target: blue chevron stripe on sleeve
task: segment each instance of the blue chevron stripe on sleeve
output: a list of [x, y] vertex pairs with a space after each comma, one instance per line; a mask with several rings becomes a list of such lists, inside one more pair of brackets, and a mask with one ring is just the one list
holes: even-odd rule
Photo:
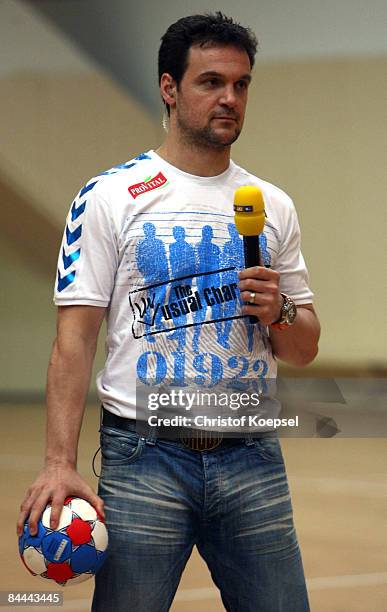
[[83, 188], [80, 192], [78, 197], [80, 198], [88, 192], [92, 190], [96, 184], [97, 184], [98, 180], [91, 183], [89, 184], [84, 187]]
[[71, 217], [72, 221], [74, 221], [84, 212], [86, 204], [86, 202], [82, 203], [77, 208], [74, 200], [72, 207], [71, 208]]
[[79, 258], [81, 250], [80, 248], [73, 252], [68, 255], [66, 255], [65, 250], [63, 247], [62, 252], [62, 259], [64, 267], [64, 270], [68, 268]]
[[122, 164], [120, 164], [114, 167], [114, 171], [116, 169], [120, 170], [121, 169], [129, 169], [137, 164], [133, 163], [129, 163], [129, 164], [126, 162]]
[[121, 170], [127, 170], [131, 168], [136, 165], [136, 162], [130, 162], [128, 161], [113, 167], [99, 174], [98, 176], [111, 175], [117, 173]]
[[151, 159], [151, 157], [145, 153], [141, 153], [140, 155], [135, 158], [135, 159], [140, 161], [143, 160], [147, 159]]
[[63, 277], [62, 278], [58, 269], [58, 279], [57, 288], [59, 292], [63, 291], [64, 289], [74, 281], [75, 277], [75, 271], [74, 271]]
[[66, 235], [67, 245], [69, 246], [75, 242], [81, 236], [82, 232], [82, 225], [79, 225], [72, 233], [70, 230], [67, 225], [66, 228]]
[[133, 163], [130, 163], [126, 162], [126, 163], [121, 164], [114, 167], [100, 174], [99, 176], [115, 174], [116, 173], [123, 169], [129, 169], [137, 164]]

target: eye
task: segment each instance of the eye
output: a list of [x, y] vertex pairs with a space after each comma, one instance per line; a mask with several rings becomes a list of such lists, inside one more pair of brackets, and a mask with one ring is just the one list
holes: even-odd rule
[[215, 87], [218, 85], [219, 81], [220, 80], [214, 77], [210, 77], [212, 78], [209, 78], [204, 81], [204, 85], [208, 86], [209, 87]]
[[236, 88], [240, 90], [244, 90], [248, 88], [249, 83], [245, 80], [241, 80], [236, 83]]

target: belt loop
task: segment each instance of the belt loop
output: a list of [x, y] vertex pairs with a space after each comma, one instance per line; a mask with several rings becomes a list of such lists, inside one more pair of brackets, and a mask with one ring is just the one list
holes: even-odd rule
[[250, 431], [246, 433], [245, 438], [245, 442], [246, 446], [250, 446], [254, 445], [254, 440]]
[[136, 425], [135, 429], [137, 433], [146, 441], [146, 444], [154, 446], [157, 440], [157, 430], [158, 430], [157, 426], [151, 426], [148, 422], [143, 420], [138, 420], [137, 417], [135, 421]]
[[103, 413], [104, 407], [102, 403], [101, 402], [100, 409], [100, 417], [99, 432], [101, 432], [102, 425], [103, 421]]
[[146, 443], [146, 444], [155, 446], [157, 439], [157, 426], [149, 426], [149, 433], [147, 434]]

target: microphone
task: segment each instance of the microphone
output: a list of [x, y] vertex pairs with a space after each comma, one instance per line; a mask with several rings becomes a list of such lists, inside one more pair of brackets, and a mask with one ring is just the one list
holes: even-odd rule
[[[234, 200], [235, 224], [239, 234], [243, 236], [244, 254], [245, 264], [246, 268], [260, 265], [259, 240], [259, 235], [263, 232], [265, 220], [264, 202], [261, 190], [256, 186], [242, 186], [235, 191]], [[258, 318], [250, 314], [249, 319], [250, 323], [258, 323]]]

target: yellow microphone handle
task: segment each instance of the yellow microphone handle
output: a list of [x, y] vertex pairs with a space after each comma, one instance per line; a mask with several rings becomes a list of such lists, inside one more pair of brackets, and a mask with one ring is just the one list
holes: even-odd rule
[[256, 186], [241, 186], [235, 192], [234, 201], [235, 223], [239, 234], [243, 236], [256, 236], [262, 233], [264, 228], [265, 218], [264, 202], [261, 190]]

